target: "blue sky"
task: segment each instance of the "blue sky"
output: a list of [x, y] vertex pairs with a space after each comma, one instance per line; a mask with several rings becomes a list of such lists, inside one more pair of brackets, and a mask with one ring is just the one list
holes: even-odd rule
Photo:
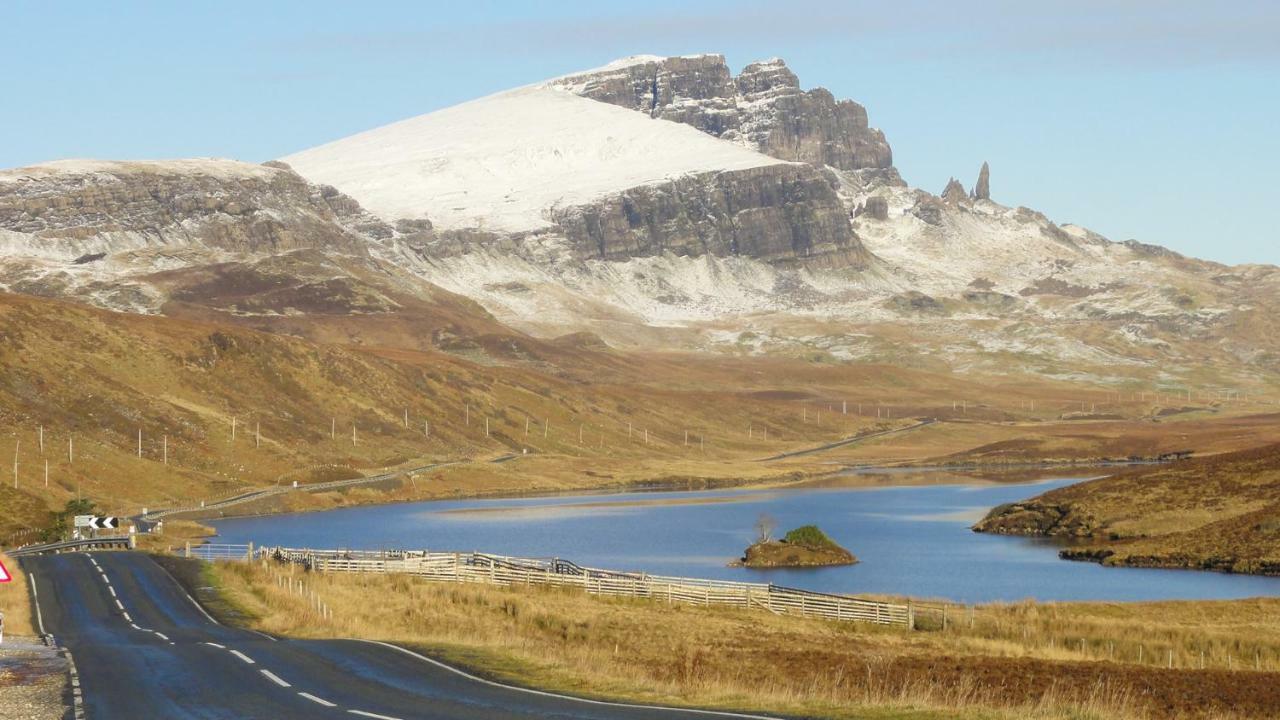
[[68, 157], [135, 158], [214, 156], [260, 161], [485, 94], [634, 54], [724, 53], [735, 72], [748, 62], [773, 56], [785, 57], [807, 87], [820, 85], [867, 106], [873, 124], [886, 131], [902, 174], [912, 184], [938, 193], [952, 174], [971, 186], [982, 160], [991, 161], [993, 198], [1006, 204], [1034, 207], [1057, 221], [1082, 223], [1115, 239], [1134, 238], [1221, 262], [1280, 262], [1280, 234], [1275, 230], [1280, 171], [1280, 3], [1079, 0], [932, 2], [667, 2], [363, 2], [30, 2], [10, 0], [0, 7], [0, 168]]

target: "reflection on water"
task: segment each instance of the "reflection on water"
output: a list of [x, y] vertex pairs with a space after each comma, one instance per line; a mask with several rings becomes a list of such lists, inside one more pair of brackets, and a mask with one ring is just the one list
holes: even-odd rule
[[[886, 486], [877, 480], [873, 486], [810, 485], [770, 491], [732, 490], [428, 502], [215, 522], [223, 541], [309, 547], [402, 548], [487, 551], [501, 554], [568, 558], [584, 565], [654, 573], [769, 582], [830, 592], [901, 594], [966, 601], [1017, 600], [1022, 598], [1125, 600], [1185, 598], [1226, 598], [1280, 594], [1280, 579], [1181, 571], [1104, 568], [1098, 565], [1059, 560], [1056, 546], [1048, 541], [974, 534], [968, 528], [991, 507], [1079, 481], [1061, 478], [1019, 483], [965, 480], [966, 484], [937, 484], [955, 472], [934, 476], [918, 471], [893, 475], [894, 481], [910, 477], [911, 486]], [[862, 559], [858, 565], [832, 568], [759, 570], [726, 567], [753, 539], [753, 524], [762, 512], [775, 517], [782, 530], [813, 522]]]
[[622, 514], [633, 508], [681, 505], [701, 505], [768, 501], [775, 493], [755, 493], [741, 492], [730, 495], [696, 497], [681, 493], [674, 493], [667, 497], [637, 496], [632, 495], [618, 496], [614, 499], [589, 502], [569, 502], [553, 505], [460, 507], [442, 509], [433, 509], [424, 514], [446, 516], [460, 516], [479, 515], [491, 520], [522, 519], [548, 519], [606, 513]]
[[986, 507], [973, 507], [964, 509], [945, 512], [908, 515], [901, 516], [901, 520], [916, 522], [948, 522], [952, 523], [959, 522], [971, 526], [984, 518], [991, 509]]

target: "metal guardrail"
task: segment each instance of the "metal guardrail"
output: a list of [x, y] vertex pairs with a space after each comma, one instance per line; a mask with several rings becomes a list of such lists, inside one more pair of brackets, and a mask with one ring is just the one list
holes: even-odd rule
[[468, 552], [321, 550], [276, 547], [255, 549], [250, 545], [190, 546], [188, 556], [214, 560], [249, 560], [269, 557], [284, 562], [296, 563], [317, 572], [378, 573], [405, 573], [431, 581], [484, 583], [505, 586], [520, 584], [580, 588], [591, 594], [645, 598], [674, 603], [729, 606], [744, 609], [762, 609], [775, 613], [915, 628], [915, 607], [910, 603], [904, 604], [783, 587], [771, 584], [666, 576], [585, 567], [561, 558], [523, 558]]
[[8, 551], [7, 554], [12, 557], [19, 557], [58, 552], [121, 549], [125, 550], [132, 549], [136, 546], [136, 536], [132, 535], [115, 536], [63, 541], [59, 542], [26, 546]]

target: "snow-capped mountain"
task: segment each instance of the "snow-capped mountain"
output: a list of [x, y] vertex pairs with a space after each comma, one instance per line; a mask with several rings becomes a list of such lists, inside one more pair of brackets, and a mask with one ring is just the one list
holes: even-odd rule
[[[353, 135], [261, 166], [217, 159], [144, 163], [64, 162], [0, 172], [0, 285], [15, 291], [70, 297], [131, 311], [174, 312], [198, 307], [243, 321], [290, 318], [289, 332], [307, 332], [296, 318], [378, 317], [419, 313], [448, 314], [454, 330], [497, 322], [540, 336], [592, 331], [614, 345], [742, 353], [786, 353], [827, 360], [871, 360], [967, 370], [1016, 370], [1119, 382], [1137, 376], [1175, 379], [1193, 365], [1213, 364], [1223, 382], [1274, 375], [1280, 364], [1273, 325], [1280, 294], [1280, 272], [1269, 266], [1224, 267], [1134, 242], [1114, 243], [1081, 227], [1056, 224], [1035, 211], [996, 203], [1006, 192], [986, 166], [970, 192], [954, 181], [939, 196], [911, 187], [898, 176], [885, 135], [869, 125], [866, 109], [819, 88], [806, 91], [781, 59], [751, 64], [735, 77], [720, 55], [669, 58], [641, 55]], [[378, 342], [402, 342], [384, 331]]]

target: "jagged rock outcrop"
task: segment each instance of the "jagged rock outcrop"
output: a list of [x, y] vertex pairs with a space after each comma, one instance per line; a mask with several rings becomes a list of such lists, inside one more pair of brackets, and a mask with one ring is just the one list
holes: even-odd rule
[[822, 261], [852, 267], [864, 267], [870, 257], [853, 232], [844, 209], [827, 179], [808, 166], [779, 164], [738, 171], [680, 178], [666, 183], [641, 186], [608, 197], [596, 203], [555, 211], [551, 217], [569, 239], [578, 259], [624, 260], [669, 252], [678, 255], [746, 256], [777, 263]]
[[683, 57], [641, 58], [596, 71], [562, 78], [552, 84], [593, 99], [637, 110], [653, 117], [688, 124], [722, 139], [737, 141], [776, 158], [850, 170], [892, 167], [892, 151], [881, 130], [870, 128], [865, 108], [854, 101], [836, 99], [826, 89], [801, 90], [797, 76], [779, 58], [750, 64], [735, 79], [721, 54]]
[[889, 207], [887, 198], [878, 196], [870, 196], [854, 210], [854, 216], [883, 221], [888, 220]]
[[886, 300], [885, 307], [902, 314], [937, 315], [947, 315], [946, 307], [938, 300], [928, 295], [913, 290], [895, 295]]
[[930, 225], [939, 226], [943, 224], [945, 214], [947, 210], [942, 200], [934, 196], [922, 193], [913, 206], [909, 210], [910, 214]]
[[940, 197], [945, 201], [953, 204], [962, 202], [969, 199], [969, 195], [965, 190], [962, 184], [956, 178], [952, 177], [949, 180]]
[[360, 233], [376, 236], [390, 229], [362, 211], [353, 200], [333, 189], [314, 186], [287, 169], [220, 160], [185, 160], [156, 162], [66, 161], [0, 172], [0, 230], [7, 243], [49, 257], [65, 256], [66, 261], [138, 248], [195, 246], [241, 252], [277, 253], [302, 248], [322, 248], [357, 254], [365, 252], [367, 241]]
[[972, 198], [976, 200], [990, 200], [990, 195], [989, 178], [990, 172], [988, 163], [984, 161], [981, 167], [977, 181], [972, 192]]

